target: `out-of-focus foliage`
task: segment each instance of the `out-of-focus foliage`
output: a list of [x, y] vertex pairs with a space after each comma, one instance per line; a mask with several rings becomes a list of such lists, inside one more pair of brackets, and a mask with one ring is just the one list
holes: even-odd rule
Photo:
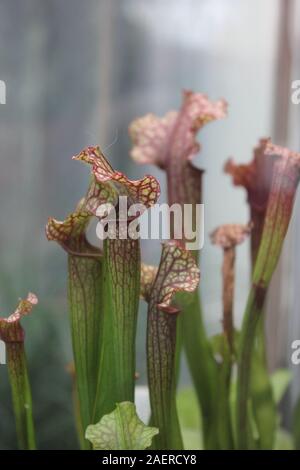
[[201, 417], [199, 413], [199, 409], [196, 394], [193, 388], [184, 388], [179, 391], [177, 398], [177, 405], [180, 425], [182, 430], [182, 433], [184, 444], [185, 449], [192, 450], [203, 449], [202, 437], [201, 424]]
[[152, 438], [159, 433], [158, 428], [146, 426], [138, 417], [134, 403], [128, 402], [118, 403], [114, 411], [102, 417], [98, 424], [93, 425], [89, 425], [86, 431], [86, 437], [93, 445], [94, 450], [143, 450], [151, 446]]
[[[74, 449], [78, 446], [74, 423], [72, 403], [71, 399], [72, 393], [71, 377], [66, 370], [66, 365], [70, 358], [65, 343], [69, 342], [68, 322], [65, 305], [62, 301], [58, 310], [53, 311], [42, 306], [38, 307], [36, 318], [23, 319], [23, 324], [26, 330], [26, 350], [28, 354], [28, 364], [33, 396], [33, 408], [36, 426], [37, 442], [38, 447], [42, 449], [61, 448]], [[0, 366], [0, 393], [1, 397], [0, 404], [0, 449], [6, 449], [17, 448], [15, 425], [9, 387], [7, 369], [5, 365]]]
[[296, 449], [300, 450], [300, 399], [299, 399], [295, 407], [293, 421], [293, 430], [294, 444]]

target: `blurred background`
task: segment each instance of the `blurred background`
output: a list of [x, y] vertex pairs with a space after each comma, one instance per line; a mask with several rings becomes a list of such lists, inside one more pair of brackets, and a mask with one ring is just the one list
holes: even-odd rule
[[[300, 45], [299, 2], [291, 0], [166, 0], [47, 0], [0, 0], [0, 79], [6, 82], [6, 104], [0, 104], [0, 314], [5, 317], [13, 310], [19, 297], [33, 290], [41, 300], [32, 317], [24, 320], [38, 434], [39, 448], [77, 448], [72, 414], [71, 381], [65, 366], [71, 361], [66, 292], [66, 255], [58, 246], [45, 240], [44, 227], [48, 216], [64, 219], [86, 190], [88, 169], [70, 159], [86, 145], [99, 144], [114, 166], [133, 179], [150, 172], [157, 176], [163, 188], [161, 201], [165, 201], [165, 174], [152, 167], [137, 167], [128, 156], [130, 145], [127, 128], [133, 118], [151, 111], [159, 115], [180, 106], [182, 88], [207, 93], [212, 100], [223, 97], [229, 102], [229, 118], [207, 126], [199, 135], [202, 151], [194, 162], [206, 170], [204, 193], [206, 239], [201, 262], [201, 285], [208, 331], [212, 334], [220, 330], [221, 302], [221, 250], [210, 246], [208, 235], [219, 223], [248, 222], [246, 196], [242, 189], [232, 187], [230, 178], [223, 173], [224, 162], [230, 156], [243, 163], [252, 159], [252, 150], [260, 137], [271, 136], [274, 141], [299, 151], [299, 106], [291, 104], [291, 80], [300, 79]], [[283, 407], [285, 424], [289, 426], [292, 406], [300, 392], [300, 366], [291, 366], [291, 341], [300, 338], [300, 301], [297, 288], [300, 276], [300, 220], [298, 203], [285, 245], [285, 250], [273, 281], [268, 303], [268, 348], [270, 369], [286, 366], [293, 371], [293, 380]], [[17, 448], [5, 365], [0, 365], [0, 449]], [[245, 244], [238, 252], [235, 316], [239, 326], [249, 286], [249, 247]], [[145, 312], [142, 306], [137, 344], [140, 384], [145, 383]], [[143, 257], [147, 262], [159, 259], [159, 245], [143, 244]], [[182, 383], [188, 383], [190, 379], [184, 366]]]

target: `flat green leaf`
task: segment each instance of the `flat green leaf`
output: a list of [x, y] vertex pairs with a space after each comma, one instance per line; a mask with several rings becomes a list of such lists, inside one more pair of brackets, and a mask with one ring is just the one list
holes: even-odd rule
[[136, 412], [136, 408], [134, 404], [130, 402], [117, 403], [116, 409], [111, 413], [104, 416], [97, 424], [88, 426], [86, 433], [86, 437], [92, 444], [94, 450], [143, 450], [151, 446], [152, 438], [160, 432], [157, 428], [146, 426], [139, 418]]

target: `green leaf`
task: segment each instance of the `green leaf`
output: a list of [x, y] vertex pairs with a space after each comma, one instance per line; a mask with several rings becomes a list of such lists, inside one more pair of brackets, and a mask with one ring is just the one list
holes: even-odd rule
[[185, 450], [203, 450], [203, 448], [201, 442], [199, 438], [199, 432], [195, 431], [194, 429], [184, 428], [182, 430], [182, 436]]
[[177, 404], [179, 419], [182, 428], [194, 429], [200, 432], [201, 426], [201, 418], [198, 407], [197, 402], [197, 396], [195, 390], [192, 388], [184, 388], [179, 391], [177, 395]]
[[179, 391], [177, 395], [177, 403], [178, 415], [180, 424], [182, 431], [182, 436], [184, 444], [184, 448], [187, 450], [199, 450], [203, 449], [202, 427], [201, 422], [201, 418], [198, 405], [196, 391], [192, 388], [184, 388]]
[[186, 300], [187, 295], [184, 293], [177, 294], [176, 298], [182, 308], [182, 312], [179, 318], [179, 325], [183, 340], [183, 344], [190, 371], [197, 395], [199, 406], [201, 410], [203, 421], [203, 431], [206, 449], [217, 448], [217, 428], [216, 424], [217, 416], [216, 402], [218, 370], [209, 339], [205, 330], [204, 319], [199, 292], [198, 290], [191, 294], [188, 303]]
[[290, 433], [289, 433], [285, 430], [281, 428], [278, 430], [276, 434], [274, 450], [294, 450], [293, 439]]
[[[96, 392], [98, 372], [102, 341], [102, 320], [103, 316], [102, 295], [103, 282], [101, 252], [89, 244], [86, 238], [86, 230], [92, 216], [86, 209], [88, 199], [84, 198], [73, 212], [62, 222], [49, 218], [46, 228], [47, 239], [58, 242], [68, 253], [68, 295], [72, 343], [76, 378], [75, 380], [79, 403], [80, 421], [84, 430], [92, 420]], [[83, 448], [90, 448], [89, 443], [84, 440], [83, 432], [80, 433], [79, 439]], [[93, 180], [90, 187], [96, 187]], [[100, 185], [97, 189], [101, 192]]]
[[274, 400], [276, 404], [279, 404], [283, 397], [291, 381], [292, 377], [292, 373], [290, 370], [286, 369], [278, 369], [272, 374], [270, 378], [271, 384], [273, 391]]
[[273, 393], [273, 389], [271, 383], [267, 365], [265, 346], [265, 339], [263, 317], [261, 317], [256, 334], [256, 341], [254, 345], [252, 362], [251, 367], [251, 397], [253, 410], [253, 414], [258, 433], [258, 445], [261, 450], [273, 449], [278, 419], [277, 416], [276, 404]]
[[146, 426], [139, 418], [136, 412], [136, 408], [134, 404], [130, 402], [117, 403], [116, 409], [111, 413], [104, 416], [97, 424], [88, 426], [86, 433], [86, 437], [92, 444], [94, 450], [143, 450], [150, 447], [153, 437], [160, 432], [157, 428]]

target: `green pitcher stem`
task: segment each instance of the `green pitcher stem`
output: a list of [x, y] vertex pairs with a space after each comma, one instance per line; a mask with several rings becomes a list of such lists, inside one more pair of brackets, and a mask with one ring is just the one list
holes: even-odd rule
[[20, 449], [27, 450], [35, 450], [36, 448], [32, 406], [32, 399], [25, 352], [24, 346], [24, 342], [12, 342], [10, 343], [6, 343], [6, 349], [7, 363], [12, 394], [12, 398], [16, 424], [17, 436]]
[[105, 239], [104, 244], [103, 272], [104, 278], [104, 323], [103, 346], [98, 380], [97, 397], [94, 412], [94, 422], [113, 410], [118, 402], [129, 401], [134, 402], [135, 372], [135, 348], [138, 310], [140, 289], [140, 249], [139, 240], [125, 239]]
[[216, 449], [219, 447], [217, 433], [217, 390], [218, 372], [217, 367], [205, 329], [201, 306], [200, 293], [197, 291], [190, 295], [190, 300], [183, 308], [180, 319], [182, 339], [185, 352], [192, 379], [195, 387], [198, 401], [201, 411], [203, 426], [204, 444], [206, 449]]
[[218, 403], [218, 431], [219, 445], [221, 450], [230, 450], [234, 449], [233, 429], [230, 405], [230, 391], [233, 359], [231, 345], [229, 345], [227, 337], [225, 335], [224, 340], [222, 357], [223, 359], [219, 369], [219, 379], [217, 403]]
[[[256, 332], [256, 346], [253, 351], [252, 368], [251, 393], [254, 417], [255, 417], [257, 430], [259, 435], [258, 443], [260, 449], [264, 450], [273, 448], [275, 437], [275, 432], [277, 424], [277, 414], [276, 405], [274, 399], [268, 366], [267, 355], [267, 339], [265, 331], [265, 314], [263, 314], [259, 321]], [[258, 211], [250, 207], [251, 212], [250, 215], [254, 226], [251, 232], [251, 267], [253, 273], [262, 235], [265, 216], [265, 211]]]
[[82, 434], [80, 437], [80, 442], [85, 444], [82, 448], [90, 449], [90, 443], [84, 439], [85, 428], [92, 423], [94, 406], [96, 394], [97, 379], [101, 352], [102, 328], [102, 319], [103, 315], [102, 300], [102, 267], [99, 259], [69, 255], [68, 260], [69, 271], [68, 292], [72, 340], [76, 377], [75, 381], [78, 394], [82, 427]]
[[270, 374], [269, 375], [266, 353], [264, 323], [264, 311], [263, 314], [260, 318], [257, 326], [255, 344], [253, 350], [251, 377], [251, 398], [253, 413], [255, 419], [258, 436], [257, 443], [258, 448], [262, 450], [269, 450], [273, 449], [275, 440], [275, 435], [278, 424], [278, 415], [275, 402], [274, 397]]
[[[217, 391], [218, 371], [217, 366], [205, 328], [200, 294], [199, 289], [188, 295], [181, 293], [177, 294], [176, 298], [183, 312], [178, 319], [178, 330], [177, 337], [181, 339], [177, 343], [176, 360], [177, 382], [180, 370], [180, 354], [183, 347], [186, 357], [188, 366], [195, 389], [203, 423], [203, 435], [204, 445], [206, 449], [219, 449], [218, 428]], [[194, 256], [197, 265], [199, 262], [199, 252], [195, 251], [190, 253]]]
[[154, 448], [159, 449], [183, 449], [183, 443], [179, 423], [176, 405], [176, 375], [175, 370], [176, 328], [177, 314], [172, 314], [161, 311], [154, 305], [150, 303], [148, 313], [147, 340], [147, 350], [148, 378], [151, 408], [152, 413], [151, 424], [155, 426], [159, 429], [159, 433], [154, 439]]
[[238, 361], [237, 397], [237, 446], [239, 450], [249, 449], [252, 445], [252, 437], [249, 422], [248, 410], [249, 404], [249, 395], [251, 375], [251, 365], [253, 354], [253, 347], [259, 321], [263, 313], [263, 305], [266, 293], [265, 289], [252, 286], [249, 296], [243, 322]]

